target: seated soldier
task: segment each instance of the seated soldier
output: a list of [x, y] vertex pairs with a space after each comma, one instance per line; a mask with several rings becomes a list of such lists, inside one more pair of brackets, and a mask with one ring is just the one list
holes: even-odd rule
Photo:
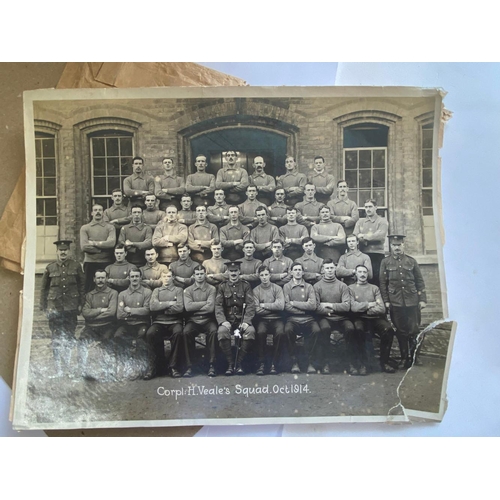
[[132, 221], [121, 229], [119, 239], [119, 243], [125, 245], [127, 252], [129, 262], [137, 266], [145, 265], [145, 259], [144, 254], [145, 250], [152, 248], [152, 240], [153, 232], [150, 226], [143, 223], [142, 218], [143, 211], [141, 206], [135, 205], [131, 208]]
[[112, 264], [107, 266], [105, 270], [108, 277], [106, 284], [118, 292], [120, 292], [128, 288], [130, 284], [128, 277], [129, 269], [138, 269], [135, 265], [130, 263], [126, 260], [127, 254], [126, 248], [124, 244], [119, 244], [114, 248], [115, 262]]
[[150, 325], [150, 301], [152, 293], [150, 289], [142, 286], [141, 283], [142, 274], [141, 270], [135, 269], [130, 269], [129, 274], [130, 285], [128, 289], [119, 293], [118, 298], [117, 319], [120, 324], [113, 337], [123, 337], [129, 340], [134, 340], [140, 338], [145, 338], [148, 329]]
[[82, 314], [85, 319], [85, 327], [81, 333], [77, 344], [79, 365], [82, 376], [86, 376], [86, 372], [88, 353], [88, 344], [94, 341], [108, 340], [112, 338], [117, 328], [116, 322], [116, 318], [118, 302], [118, 292], [112, 289], [107, 286], [107, 274], [105, 270], [101, 269], [96, 271], [94, 277], [95, 289], [86, 294]]
[[344, 335], [346, 344], [349, 363], [349, 373], [353, 374], [361, 374], [365, 375], [366, 371], [362, 372], [360, 364], [360, 344], [352, 323], [349, 319], [350, 303], [350, 295], [349, 288], [342, 282], [337, 279], [335, 275], [336, 264], [330, 259], [325, 259], [323, 265], [324, 277], [314, 285], [314, 289], [318, 305], [317, 312], [321, 334], [319, 340], [319, 351], [322, 355], [320, 361], [323, 366], [323, 373], [328, 374], [331, 372], [326, 354], [329, 350], [330, 336], [332, 331], [338, 331]]
[[323, 259], [317, 256], [315, 253], [316, 243], [309, 237], [303, 239], [302, 246], [304, 252], [302, 256], [295, 261], [302, 264], [304, 272], [303, 276], [305, 281], [311, 284], [314, 284], [322, 278], [322, 273]]
[[157, 199], [155, 195], [152, 194], [145, 197], [145, 201], [146, 209], [142, 213], [142, 219], [144, 223], [151, 227], [152, 231], [154, 231], [158, 223], [165, 218], [165, 212], [159, 209], [157, 205]]
[[191, 196], [187, 193], [182, 195], [180, 202], [181, 204], [181, 209], [178, 213], [178, 222], [188, 226], [188, 227], [196, 222], [196, 212], [192, 208], [192, 200]]
[[267, 342], [267, 334], [273, 334], [273, 355], [270, 370], [270, 374], [277, 374], [278, 362], [286, 345], [290, 350], [289, 341], [289, 336], [285, 335], [282, 313], [284, 310], [284, 295], [281, 287], [271, 282], [271, 274], [269, 268], [264, 265], [259, 268], [258, 272], [261, 283], [253, 290], [255, 303], [256, 312], [254, 320], [255, 325], [258, 355], [258, 364], [257, 375], [264, 375], [265, 369], [265, 353]]
[[216, 286], [228, 279], [227, 265], [227, 260], [221, 257], [222, 251], [222, 246], [220, 240], [214, 240], [210, 248], [213, 258], [203, 261], [202, 265], [206, 269], [207, 273], [206, 279], [209, 284]]
[[212, 255], [210, 249], [211, 246], [214, 241], [219, 239], [219, 235], [217, 227], [206, 219], [207, 214], [207, 210], [205, 206], [198, 206], [196, 209], [196, 213], [197, 221], [188, 228], [188, 245], [191, 250], [191, 258], [196, 262], [201, 263], [205, 260], [210, 259]]
[[209, 353], [209, 367], [208, 376], [212, 377], [216, 376], [215, 366], [216, 358], [216, 342], [218, 326], [214, 315], [216, 291], [215, 287], [206, 282], [206, 271], [199, 263], [194, 270], [194, 284], [185, 289], [184, 294], [184, 302], [187, 315], [186, 323], [184, 329], [184, 338], [188, 338], [188, 355], [189, 359], [188, 363], [190, 367], [195, 348], [195, 340], [196, 336], [202, 333], [206, 334], [206, 343]]
[[162, 272], [168, 270], [167, 266], [158, 262], [157, 261], [158, 254], [154, 248], [146, 250], [145, 254], [146, 260], [146, 265], [140, 268], [142, 277], [141, 285], [151, 289], [157, 288], [162, 286], [162, 282], [160, 278]]
[[279, 228], [279, 233], [285, 244], [284, 254], [293, 261], [303, 255], [302, 247], [302, 243], [305, 238], [310, 237], [307, 229], [304, 225], [297, 223], [297, 209], [294, 207], [287, 207], [286, 211], [287, 223]]
[[190, 258], [190, 250], [186, 243], [177, 247], [179, 259], [171, 263], [169, 267], [173, 274], [174, 278], [174, 284], [184, 289], [190, 286], [194, 283], [194, 269], [199, 265]]
[[270, 280], [280, 286], [283, 286], [290, 281], [291, 277], [290, 273], [293, 262], [290, 258], [284, 256], [283, 251], [284, 245], [282, 240], [278, 239], [272, 241], [272, 250], [273, 256], [267, 259], [263, 263], [264, 266], [268, 267], [271, 274]]
[[236, 206], [231, 206], [229, 209], [229, 215], [230, 219], [228, 224], [224, 226], [220, 229], [220, 239], [224, 249], [223, 254], [224, 258], [233, 261], [243, 257], [243, 244], [250, 234], [250, 229], [239, 221], [240, 209]]
[[360, 344], [363, 347], [361, 367], [359, 373], [366, 372], [366, 368], [362, 370], [367, 365], [366, 346], [367, 342], [371, 342], [374, 333], [380, 334], [380, 364], [382, 372], [395, 373], [395, 369], [388, 364], [394, 335], [394, 331], [391, 325], [385, 316], [385, 306], [379, 288], [376, 286], [368, 283], [368, 268], [361, 264], [356, 267], [356, 283], [349, 286], [351, 293], [351, 309], [354, 323], [354, 327], [358, 336]]
[[324, 259], [331, 258], [336, 265], [344, 248], [345, 242], [345, 233], [343, 228], [340, 224], [332, 222], [330, 219], [331, 214], [330, 210], [327, 206], [323, 206], [320, 211], [320, 222], [311, 227], [311, 237], [318, 247], [317, 251], [318, 255]]
[[352, 234], [346, 237], [348, 250], [340, 257], [336, 271], [336, 276], [348, 285], [350, 285], [356, 282], [356, 267], [359, 265], [364, 265], [368, 271], [368, 279], [372, 279], [373, 273], [370, 258], [359, 250], [358, 245], [358, 239], [356, 235]]
[[279, 238], [279, 231], [275, 225], [269, 224], [268, 219], [267, 207], [261, 206], [256, 211], [256, 216], [259, 224], [251, 230], [249, 238], [255, 243], [256, 249], [256, 256], [259, 258], [266, 258], [272, 255], [271, 247], [272, 241]]
[[241, 273], [239, 278], [250, 283], [253, 288], [259, 283], [258, 269], [262, 265], [262, 261], [254, 258], [255, 248], [255, 244], [252, 240], [248, 240], [244, 242], [243, 249], [244, 257], [240, 260], [241, 264], [240, 269]]
[[225, 200], [225, 194], [223, 189], [216, 189], [214, 192], [214, 196], [215, 204], [207, 207], [207, 217], [208, 221], [214, 224], [219, 228], [227, 224], [229, 220], [229, 206]]
[[292, 362], [292, 373], [300, 373], [300, 368], [296, 357], [295, 350], [296, 339], [297, 335], [304, 335], [306, 351], [308, 363], [307, 373], [311, 374], [316, 372], [314, 365], [314, 361], [317, 355], [317, 344], [320, 333], [320, 327], [313, 317], [313, 313], [316, 309], [317, 302], [313, 287], [303, 280], [303, 268], [301, 263], [294, 262], [291, 268], [292, 280], [287, 283], [283, 288], [285, 303], [285, 310], [287, 313], [285, 328], [285, 334], [288, 338], [289, 352]]
[[[219, 285], [216, 296], [215, 313], [218, 326], [217, 336], [221, 350], [226, 358], [228, 365], [225, 373], [228, 377], [235, 372], [239, 375], [245, 375], [242, 362], [250, 350], [255, 339], [255, 331], [252, 322], [255, 312], [255, 305], [252, 290], [249, 283], [240, 279], [240, 261], [228, 263], [229, 280]], [[232, 353], [231, 342], [231, 337], [234, 333], [236, 337], [237, 349], [236, 360]]]
[[189, 358], [186, 356], [187, 348], [187, 343], [183, 337], [183, 319], [182, 314], [184, 310], [183, 291], [180, 287], [176, 287], [173, 282], [173, 274], [168, 270], [163, 270], [160, 276], [162, 286], [153, 290], [150, 302], [150, 310], [153, 316], [153, 323], [148, 329], [146, 335], [146, 341], [152, 346], [155, 356], [156, 375], [165, 373], [167, 365], [164, 342], [165, 338], [171, 342], [171, 353], [168, 368], [174, 378], [180, 377], [179, 368], [182, 364], [186, 365], [185, 378], [192, 376], [191, 367], [185, 364]]

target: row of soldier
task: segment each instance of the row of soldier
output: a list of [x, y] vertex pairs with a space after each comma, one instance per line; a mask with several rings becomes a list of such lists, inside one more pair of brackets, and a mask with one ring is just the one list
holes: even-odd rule
[[[308, 373], [330, 373], [328, 349], [332, 331], [343, 333], [346, 343], [349, 374], [366, 374], [367, 347], [374, 333], [380, 336], [380, 364], [382, 371], [392, 373], [396, 371], [388, 359], [395, 331], [385, 316], [386, 306], [391, 304], [391, 257], [383, 262], [385, 280], [382, 294], [377, 286], [368, 283], [369, 267], [360, 263], [355, 269], [355, 283], [349, 286], [336, 278], [337, 266], [330, 258], [323, 261], [319, 280], [312, 276], [314, 286], [304, 280], [304, 265], [297, 261], [292, 263], [290, 280], [265, 264], [259, 266], [255, 273], [260, 283], [253, 290], [248, 281], [241, 279], [242, 260], [228, 263], [224, 273], [207, 273], [207, 267], [195, 263], [192, 278], [183, 278], [175, 275], [173, 270], [161, 265], [158, 279], [150, 279], [139, 269], [122, 259], [127, 254], [123, 246], [116, 249], [117, 260], [128, 266], [127, 277], [119, 282], [108, 277], [107, 270], [97, 269], [94, 274], [95, 289], [86, 294], [83, 307], [68, 303], [78, 295], [83, 296], [83, 274], [80, 265], [68, 258], [69, 241], [59, 241], [58, 246], [59, 261], [48, 266], [42, 283], [41, 306], [48, 316], [51, 329], [57, 338], [74, 336], [77, 312], [82, 312], [86, 323], [80, 339], [80, 362], [85, 365], [85, 345], [89, 340], [102, 341], [115, 337], [130, 339], [145, 339], [155, 352], [156, 373], [165, 373], [168, 364], [165, 359], [164, 340], [170, 340], [172, 348], [167, 370], [175, 377], [191, 376], [195, 337], [205, 333], [210, 363], [208, 374], [215, 377], [216, 340], [227, 361], [226, 375], [245, 373], [242, 363], [256, 340], [258, 359], [257, 375], [265, 374], [266, 335], [273, 334], [273, 352], [269, 373], [276, 374], [286, 350], [291, 359], [291, 373], [300, 373], [296, 352], [296, 339], [299, 334], [305, 338]], [[408, 351], [410, 335], [398, 329], [396, 333], [401, 349], [403, 365], [408, 366], [412, 353]], [[414, 282], [420, 294], [420, 306], [426, 300], [422, 274], [414, 274]], [[234, 332], [242, 338], [236, 361], [231, 348], [231, 336]], [[272, 246], [275, 256], [282, 252], [284, 242], [275, 239]], [[392, 236], [392, 245], [396, 250], [402, 246], [402, 237]], [[189, 248], [185, 246], [178, 249], [185, 262], [189, 257]], [[212, 247], [214, 255], [220, 255], [222, 246], [215, 241]], [[56, 362], [62, 363], [59, 344], [54, 351]], [[151, 261], [156, 257], [156, 251], [152, 248], [146, 252]], [[409, 322], [406, 314], [399, 322]], [[123, 289], [120, 293], [107, 284]], [[207, 282], [215, 278], [216, 287]], [[402, 273], [396, 268], [397, 279]]]

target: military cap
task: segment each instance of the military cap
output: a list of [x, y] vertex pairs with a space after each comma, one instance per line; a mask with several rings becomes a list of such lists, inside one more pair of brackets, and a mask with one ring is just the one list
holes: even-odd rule
[[54, 242], [54, 243], [59, 251], [59, 249], [64, 250], [69, 250], [72, 242], [72, 240], [59, 240]]
[[388, 234], [389, 241], [392, 243], [404, 243], [404, 239], [407, 237], [405, 235], [393, 234], [389, 235]]
[[242, 263], [240, 260], [236, 260], [238, 261], [234, 261], [227, 263], [227, 266], [228, 270], [240, 270], [240, 267]]

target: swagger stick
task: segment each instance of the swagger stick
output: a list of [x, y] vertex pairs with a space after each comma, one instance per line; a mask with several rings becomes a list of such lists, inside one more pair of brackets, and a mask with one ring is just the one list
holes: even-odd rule
[[235, 361], [234, 365], [234, 369], [236, 372], [237, 367], [238, 357], [241, 345], [241, 341], [242, 335], [241, 336], [242, 325], [244, 321], [244, 317], [246, 308], [246, 303], [244, 302], [242, 306], [242, 312], [241, 321], [238, 327], [234, 332], [236, 349]]

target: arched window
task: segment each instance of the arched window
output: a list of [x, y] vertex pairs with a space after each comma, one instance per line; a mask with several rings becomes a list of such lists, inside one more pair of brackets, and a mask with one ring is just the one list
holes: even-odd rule
[[383, 209], [387, 208], [387, 152], [389, 127], [375, 123], [363, 123], [350, 126], [344, 128], [343, 142], [344, 166], [344, 177], [349, 186], [349, 195], [361, 208], [367, 199], [375, 199], [379, 207]]
[[111, 204], [111, 194], [114, 189], [122, 187], [124, 178], [131, 174], [131, 169], [132, 159], [134, 155], [133, 135], [132, 133], [113, 130], [104, 130], [89, 135], [90, 145], [91, 175], [91, 195], [94, 202], [101, 203], [107, 209]]

